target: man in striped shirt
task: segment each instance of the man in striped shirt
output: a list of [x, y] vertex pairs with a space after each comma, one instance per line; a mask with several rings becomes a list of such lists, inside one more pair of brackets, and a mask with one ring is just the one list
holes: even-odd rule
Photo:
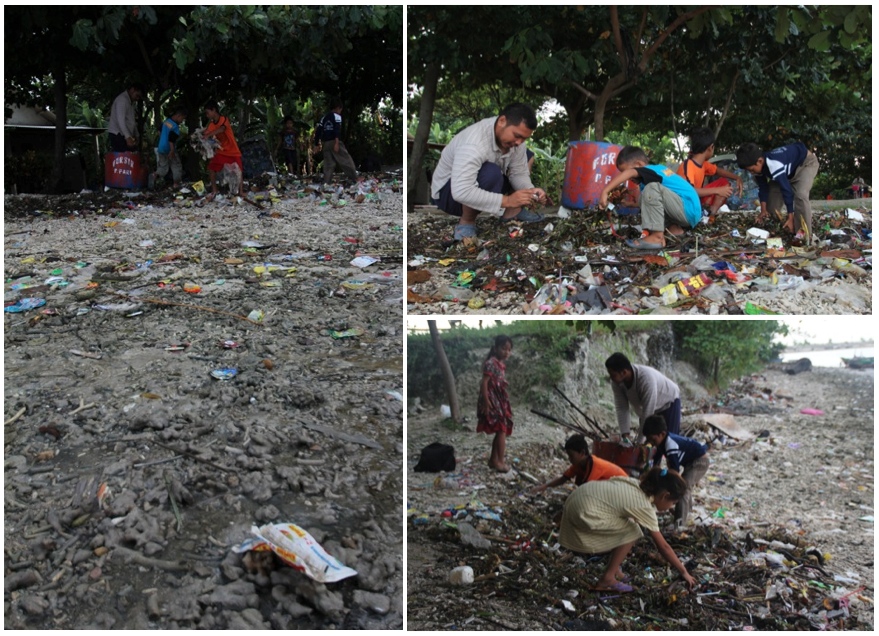
[[524, 141], [531, 136], [537, 125], [534, 109], [524, 104], [516, 103], [503, 108], [499, 116], [483, 119], [460, 132], [443, 151], [433, 176], [431, 198], [434, 204], [449, 214], [460, 217], [454, 233], [455, 241], [476, 235], [476, 219], [480, 212], [486, 212], [507, 221], [536, 222], [543, 220], [543, 215], [525, 209], [537, 203], [546, 203], [546, 193], [532, 184], [528, 169]]

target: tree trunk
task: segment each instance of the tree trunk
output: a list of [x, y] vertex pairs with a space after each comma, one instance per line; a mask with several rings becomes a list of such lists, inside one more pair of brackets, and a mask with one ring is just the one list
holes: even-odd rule
[[428, 325], [444, 382], [453, 420], [457, 423], [461, 423], [462, 421], [456, 390], [455, 379], [446, 355], [437, 329], [435, 320], [428, 320]]
[[65, 66], [61, 60], [56, 59], [52, 66], [52, 75], [54, 83], [54, 95], [56, 122], [55, 133], [54, 164], [49, 189], [49, 193], [60, 193], [63, 180], [63, 168], [66, 144], [67, 96], [66, 73]]
[[414, 206], [419, 184], [423, 177], [422, 164], [426, 153], [440, 73], [440, 65], [437, 60], [427, 65], [424, 82], [424, 86], [419, 113], [419, 119], [412, 151], [409, 157], [407, 201], [410, 209]]

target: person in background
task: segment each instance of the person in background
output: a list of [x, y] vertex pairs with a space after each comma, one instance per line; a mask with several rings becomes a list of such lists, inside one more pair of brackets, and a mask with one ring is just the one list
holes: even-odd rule
[[299, 164], [297, 148], [297, 133], [295, 127], [293, 117], [287, 116], [283, 119], [283, 124], [275, 151], [276, 155], [279, 149], [283, 150], [283, 158], [289, 174], [294, 175], [298, 173]]
[[323, 117], [316, 128], [314, 141], [315, 149], [322, 146], [323, 164], [323, 182], [325, 186], [331, 183], [336, 165], [340, 167], [348, 179], [353, 182], [357, 181], [358, 176], [355, 164], [341, 139], [342, 115], [343, 105], [341, 99], [337, 97], [331, 100], [330, 109]]
[[164, 179], [170, 170], [172, 175], [174, 188], [180, 188], [182, 179], [182, 163], [176, 151], [176, 142], [180, 135], [179, 125], [186, 119], [187, 111], [182, 108], [178, 108], [163, 122], [156, 151], [157, 163], [157, 169], [154, 175], [154, 184], [158, 184], [160, 179]]
[[203, 138], [215, 138], [218, 143], [218, 147], [208, 165], [208, 169], [211, 175], [211, 193], [206, 197], [206, 201], [212, 201], [218, 192], [217, 185], [217, 174], [227, 165], [237, 165], [239, 173], [239, 181], [238, 196], [244, 196], [243, 185], [243, 171], [242, 154], [237, 144], [229, 119], [221, 114], [218, 103], [210, 100], [205, 107], [205, 114], [209, 121], [208, 125], [203, 134]]
[[510, 472], [510, 467], [505, 460], [506, 438], [512, 434], [513, 424], [512, 412], [507, 388], [508, 384], [505, 377], [505, 362], [510, 356], [513, 346], [511, 337], [499, 335], [495, 339], [487, 357], [483, 364], [483, 373], [477, 406], [477, 431], [494, 435], [489, 463], [490, 467], [499, 472]]
[[138, 137], [136, 123], [136, 117], [134, 103], [141, 100], [146, 92], [141, 83], [131, 83], [128, 88], [117, 96], [112, 105], [108, 128], [109, 144], [111, 152], [128, 152], [136, 150]]

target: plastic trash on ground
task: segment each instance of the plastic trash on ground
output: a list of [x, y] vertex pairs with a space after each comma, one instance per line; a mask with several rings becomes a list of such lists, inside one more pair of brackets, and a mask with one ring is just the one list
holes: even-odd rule
[[288, 565], [299, 571], [303, 572], [311, 578], [322, 583], [333, 583], [358, 574], [356, 571], [344, 565], [326, 552], [322, 546], [306, 531], [293, 523], [277, 523], [260, 527], [252, 526], [251, 531], [256, 538], [251, 538], [232, 548], [233, 552], [240, 553], [251, 551], [272, 551]]

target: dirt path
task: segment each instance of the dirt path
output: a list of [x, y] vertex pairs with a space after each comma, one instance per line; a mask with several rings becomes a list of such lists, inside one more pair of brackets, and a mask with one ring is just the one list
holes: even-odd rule
[[[743, 568], [749, 536], [782, 538], [802, 551], [813, 545], [825, 560], [826, 577], [812, 573], [843, 593], [859, 589], [867, 599], [873, 596], [874, 567], [873, 502], [874, 449], [873, 372], [819, 368], [793, 377], [774, 370], [736, 385], [722, 400], [724, 406], [737, 412], [737, 424], [761, 438], [746, 442], [716, 440], [711, 452], [711, 468], [696, 493], [695, 524], [673, 545], [685, 561], [693, 558], [704, 598], [670, 602], [666, 585], [649, 574], [661, 564], [650, 554], [651, 542], [642, 540], [625, 568], [635, 576], [636, 600], [611, 597], [598, 603], [586, 586], [599, 574], [602, 560], [583, 562], [552, 551], [551, 518], [561, 507], [568, 490], [563, 487], [538, 498], [526, 494], [531, 482], [521, 476], [499, 476], [486, 469], [489, 438], [467, 431], [449, 432], [430, 408], [422, 417], [408, 419], [408, 506], [429, 516], [422, 526], [408, 522], [408, 625], [410, 629], [539, 630], [558, 628], [577, 618], [569, 629], [608, 629], [681, 628], [680, 618], [689, 616], [685, 629], [724, 629], [756, 624], [766, 629], [810, 628], [804, 616], [819, 616], [822, 595], [793, 604], [805, 612], [799, 619], [774, 605], [771, 616], [741, 617], [741, 604], [729, 610], [705, 611], [717, 590], [741, 589], [744, 598], [767, 591], [753, 588], [753, 578], [766, 587], [774, 580], [764, 564], [744, 577]], [[547, 482], [567, 467], [559, 447], [568, 433], [562, 428], [533, 420], [524, 405], [513, 405], [517, 426], [507, 448], [519, 469]], [[432, 475], [412, 472], [422, 446], [435, 440], [454, 445], [459, 462], [456, 486], [435, 488]], [[489, 550], [462, 545], [457, 531], [442, 524], [441, 511], [470, 503], [469, 521], [492, 542]], [[855, 602], [848, 628], [873, 629], [872, 603]], [[448, 579], [451, 568], [468, 564], [482, 580], [466, 588], [452, 586]], [[475, 501], [499, 513], [501, 521], [482, 520], [473, 514]], [[513, 543], [531, 540], [535, 551], [525, 554]], [[717, 548], [707, 544], [715, 527], [723, 538]], [[803, 408], [821, 409], [824, 416], [801, 415]], [[577, 610], [565, 613], [560, 599], [567, 599]], [[786, 579], [792, 586], [797, 578], [792, 571]]]
[[[171, 629], [398, 628], [402, 626], [402, 404], [396, 397], [402, 389], [402, 199], [387, 179], [360, 205], [351, 193], [326, 201], [297, 187], [263, 194], [263, 209], [220, 201], [197, 208], [191, 194], [132, 197], [122, 193], [56, 198], [6, 197], [5, 247], [6, 304], [29, 297], [45, 299], [43, 308], [5, 315], [4, 452], [4, 511], [5, 627], [18, 629], [151, 628]], [[357, 575], [336, 583], [320, 584], [271, 557], [235, 554], [230, 548], [250, 536], [251, 525], [296, 522]], [[348, 264], [359, 252], [379, 260], [363, 268]], [[236, 369], [234, 378], [214, 379], [226, 369]], [[109, 494], [99, 505], [97, 494], [104, 483]]]

